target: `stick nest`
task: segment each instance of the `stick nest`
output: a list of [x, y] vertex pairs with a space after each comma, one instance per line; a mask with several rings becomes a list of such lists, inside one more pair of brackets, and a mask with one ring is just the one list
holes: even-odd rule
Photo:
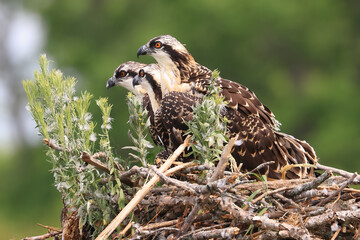
[[[328, 170], [316, 179], [286, 180], [279, 180], [263, 182], [243, 179], [237, 173], [227, 173], [221, 178], [213, 182], [202, 180], [197, 177], [205, 171], [209, 172], [213, 169], [206, 166], [195, 166], [187, 168], [171, 177], [160, 176], [163, 185], [155, 187], [140, 202], [134, 210], [134, 218], [127, 223], [132, 225], [133, 231], [126, 234], [124, 239], [267, 239], [330, 239], [337, 236], [343, 239], [358, 239], [360, 228], [360, 191], [347, 187], [355, 179], [338, 176], [333, 176]], [[128, 188], [125, 192], [129, 202], [134, 196], [136, 188]], [[138, 174], [139, 182], [143, 180]]]

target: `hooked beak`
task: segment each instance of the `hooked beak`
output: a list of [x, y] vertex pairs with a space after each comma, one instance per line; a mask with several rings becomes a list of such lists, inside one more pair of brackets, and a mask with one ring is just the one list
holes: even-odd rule
[[134, 87], [140, 84], [141, 80], [139, 76], [140, 75], [136, 75], [133, 79], [133, 83], [132, 81], [133, 87]]
[[107, 82], [106, 87], [108, 90], [112, 87], [116, 86], [115, 85], [115, 81], [114, 83], [113, 78], [110, 78]]
[[138, 59], [140, 55], [145, 55], [149, 53], [154, 52], [152, 50], [145, 45], [144, 45], [140, 47], [137, 52], [137, 57]]

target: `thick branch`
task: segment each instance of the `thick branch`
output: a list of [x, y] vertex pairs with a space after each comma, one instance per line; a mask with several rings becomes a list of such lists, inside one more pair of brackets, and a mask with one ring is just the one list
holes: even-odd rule
[[330, 171], [327, 171], [325, 172], [317, 178], [312, 181], [298, 186], [284, 193], [284, 196], [289, 197], [293, 197], [305, 191], [316, 188], [318, 186], [322, 183], [332, 175]]
[[100, 161], [94, 158], [88, 153], [84, 151], [81, 157], [83, 161], [109, 174], [110, 174], [110, 171], [106, 165]]
[[214, 172], [209, 181], [210, 182], [212, 182], [218, 179], [223, 177], [226, 166], [228, 162], [231, 151], [234, 144], [238, 137], [238, 135], [234, 136], [236, 137], [231, 138], [229, 142], [225, 147], [222, 152], [221, 157]]
[[22, 240], [43, 240], [53, 237], [55, 237], [61, 234], [62, 233], [62, 229], [61, 231], [52, 231], [43, 235], [31, 237], [27, 237]]
[[240, 229], [236, 227], [227, 227], [229, 228], [215, 229], [206, 231], [202, 231], [195, 233], [191, 235], [192, 239], [231, 239], [238, 234]]
[[342, 192], [344, 188], [351, 184], [358, 175], [356, 174], [358, 173], [354, 173], [351, 178], [350, 178], [343, 183], [338, 190], [334, 192], [326, 198], [321, 201], [316, 205], [321, 206], [322, 206], [333, 199], [334, 197], [338, 195]]
[[[352, 177], [354, 173], [347, 172], [347, 171], [331, 167], [327, 166], [317, 163], [316, 165], [316, 169], [324, 170], [326, 171], [330, 171], [334, 173], [336, 173], [347, 178], [351, 178]], [[360, 183], [360, 177], [359, 175], [354, 179], [353, 183], [358, 184]]]
[[304, 225], [308, 228], [315, 228], [321, 226], [323, 226], [328, 223], [331, 222], [335, 221], [336, 219], [346, 222], [344, 221], [354, 220], [359, 221], [360, 217], [360, 211], [358, 210], [348, 210], [344, 211], [340, 211], [336, 212], [332, 211], [316, 216], [310, 217]]

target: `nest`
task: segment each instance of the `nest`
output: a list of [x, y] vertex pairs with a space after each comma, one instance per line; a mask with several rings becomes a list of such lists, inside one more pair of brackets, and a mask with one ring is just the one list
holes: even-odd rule
[[[113, 238], [132, 239], [281, 239], [336, 239], [358, 239], [360, 232], [360, 190], [349, 188], [351, 184], [360, 184], [360, 178], [356, 173], [352, 174], [344, 171], [320, 165], [316, 168], [325, 170], [319, 177], [310, 179], [259, 181], [249, 179], [250, 174], [234, 173], [224, 171], [230, 154], [231, 142], [225, 148], [220, 161], [217, 166], [212, 168], [206, 165], [196, 165], [192, 163], [182, 163], [168, 170], [177, 157], [185, 149], [186, 141], [159, 169], [155, 167], [145, 168], [135, 167], [122, 175], [128, 177], [133, 176], [132, 181], [139, 183], [132, 188], [123, 188], [129, 203], [97, 239], [105, 239], [121, 223], [123, 230], [119, 233], [111, 235]], [[152, 178], [143, 186], [142, 179], [149, 176]], [[124, 221], [127, 215], [132, 211], [134, 216]], [[159, 179], [162, 186], [154, 186]], [[332, 172], [342, 174], [335, 177]], [[255, 171], [259, 170], [263, 166], [259, 166]]]
[[[357, 174], [317, 164], [316, 169], [324, 170], [322, 174], [315, 178], [307, 179], [260, 181], [249, 178], [251, 174], [231, 172], [226, 171], [231, 148], [236, 139], [232, 139], [224, 149], [219, 162], [216, 167], [191, 163], [180, 163], [175, 166], [174, 162], [187, 146], [188, 138], [159, 169], [154, 166], [147, 168], [135, 166], [129, 170], [122, 172], [120, 176], [122, 187], [128, 203], [117, 216], [96, 239], [161, 239], [344, 239], [359, 239], [360, 233], [360, 190], [347, 187], [351, 185], [360, 185], [360, 178]], [[26, 239], [43, 239], [50, 237], [62, 235], [63, 239], [88, 239], [95, 238], [84, 231], [80, 235], [75, 212], [69, 217], [63, 217], [63, 230], [51, 230], [45, 235]], [[107, 167], [96, 159], [97, 155], [92, 156], [83, 152], [82, 160], [102, 170], [107, 171]], [[268, 164], [262, 164], [252, 171], [256, 172]], [[114, 232], [119, 226], [123, 229], [119, 232]]]

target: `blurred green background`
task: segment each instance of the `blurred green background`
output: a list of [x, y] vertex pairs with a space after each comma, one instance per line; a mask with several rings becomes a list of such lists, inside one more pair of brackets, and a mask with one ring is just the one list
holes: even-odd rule
[[[9, 1], [1, 0], [0, 7], [0, 132], [0, 239], [20, 238], [45, 233], [36, 223], [60, 227], [61, 196], [55, 190], [49, 164], [46, 160], [42, 143], [29, 114], [25, 109], [26, 97], [21, 84], [22, 79], [32, 79], [40, 53], [46, 53], [54, 62], [53, 66], [78, 79], [78, 92], [88, 90], [96, 98], [105, 97], [114, 105], [112, 115], [115, 119], [111, 134], [113, 146], [117, 154], [126, 158], [128, 153], [120, 148], [129, 144], [127, 136], [127, 120], [128, 116], [124, 89], [116, 88], [106, 91], [105, 83], [118, 65], [129, 60], [136, 60], [136, 50], [151, 38], [161, 34], [171, 34], [184, 43], [197, 61], [211, 69], [219, 69], [223, 77], [239, 82], [253, 90], [262, 101], [271, 109], [282, 124], [282, 131], [308, 141], [315, 149], [322, 163], [352, 171], [360, 171], [360, 93], [360, 1], [333, 1], [324, 0], [310, 1], [245, 1], [233, 0], [229, 1], [203, 0], [198, 1], [182, 0], [173, 1], [159, 0], [152, 1], [88, 0], [41, 0], [25, 1], [15, 0]], [[91, 111], [99, 122], [100, 110], [93, 104]], [[154, 62], [150, 57], [144, 56], [139, 60], [147, 63]]]

